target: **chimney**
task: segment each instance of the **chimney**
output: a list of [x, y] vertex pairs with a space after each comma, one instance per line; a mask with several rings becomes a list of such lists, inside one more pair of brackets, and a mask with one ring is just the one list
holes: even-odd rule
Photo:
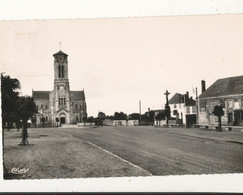
[[189, 98], [189, 92], [187, 90], [186, 94], [186, 98]]
[[201, 86], [202, 94], [206, 89], [206, 84], [204, 80], [202, 80], [201, 82]]
[[148, 108], [148, 112], [150, 112], [150, 108]]

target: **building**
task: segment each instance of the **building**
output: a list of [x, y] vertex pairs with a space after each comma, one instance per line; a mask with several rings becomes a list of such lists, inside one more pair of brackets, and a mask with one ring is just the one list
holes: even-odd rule
[[233, 77], [220, 79], [215, 82], [206, 90], [205, 81], [202, 81], [202, 92], [199, 98], [199, 125], [214, 125], [218, 124], [218, 118], [212, 114], [215, 105], [221, 105], [224, 111], [224, 115], [221, 120], [223, 125], [236, 125], [243, 126], [243, 76], [236, 76], [238, 77]]
[[37, 106], [38, 112], [36, 115], [36, 123], [37, 125], [41, 124], [41, 118], [45, 118], [45, 123], [53, 126], [57, 124], [56, 119], [58, 117], [60, 124], [72, 124], [76, 123], [81, 122], [87, 117], [87, 111], [85, 99], [85, 95], [84, 90], [80, 91], [72, 91], [70, 90], [68, 74], [68, 55], [61, 51], [59, 51], [53, 55], [54, 59], [54, 89], [51, 91], [38, 91], [32, 90], [32, 96]]
[[187, 91], [186, 94], [184, 94], [176, 93], [171, 99], [170, 97], [169, 103], [168, 101], [170, 107], [171, 113], [171, 117], [176, 119], [176, 124], [185, 124], [189, 125], [196, 124], [197, 116], [197, 109], [196, 102], [191, 96], [189, 99], [189, 94]]

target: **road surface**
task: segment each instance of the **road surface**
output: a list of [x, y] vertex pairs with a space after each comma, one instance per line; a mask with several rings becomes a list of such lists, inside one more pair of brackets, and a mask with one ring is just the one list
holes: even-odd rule
[[[29, 139], [30, 145], [25, 147], [16, 146], [21, 139], [17, 132], [4, 132], [4, 162], [9, 171], [14, 167], [29, 168], [29, 171], [21, 178], [64, 178], [97, 177], [147, 176], [154, 176], [199, 174], [234, 173], [243, 173], [243, 144], [204, 138], [178, 133], [180, 129], [144, 127], [101, 127], [97, 128], [82, 128], [78, 129], [72, 128], [42, 128], [29, 130]], [[238, 135], [242, 136], [243, 132]]]

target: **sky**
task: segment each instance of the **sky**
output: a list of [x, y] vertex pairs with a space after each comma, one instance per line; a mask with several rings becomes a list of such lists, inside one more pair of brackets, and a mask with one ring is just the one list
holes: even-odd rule
[[0, 58], [1, 72], [19, 79], [22, 87], [21, 91], [22, 95], [31, 95], [32, 90], [53, 90], [54, 82], [54, 60], [52, 55], [60, 50], [59, 43], [61, 41], [61, 50], [68, 54], [70, 90], [85, 90], [88, 116], [97, 116], [99, 110], [108, 115], [112, 115], [116, 112], [134, 113], [139, 111], [139, 100], [141, 100], [143, 113], [149, 109], [161, 109], [165, 102], [165, 90], [170, 92], [169, 99], [176, 93], [184, 93], [188, 91], [190, 96], [194, 97], [193, 88], [197, 87], [199, 96], [201, 92], [201, 80], [205, 79], [207, 88], [218, 79], [227, 77], [243, 75], [243, 14], [227, 15], [173, 16], [125, 18], [50, 20], [0, 21]]

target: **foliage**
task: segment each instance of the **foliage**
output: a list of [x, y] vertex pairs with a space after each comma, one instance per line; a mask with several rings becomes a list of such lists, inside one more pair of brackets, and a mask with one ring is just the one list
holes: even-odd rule
[[222, 116], [224, 115], [223, 107], [221, 106], [216, 105], [214, 108], [212, 113], [216, 116], [219, 116], [217, 117]]
[[7, 121], [8, 127], [9, 130], [10, 126], [10, 122], [11, 123], [18, 120], [17, 114], [16, 112], [17, 102], [19, 94], [18, 90], [22, 87], [21, 86], [19, 80], [15, 78], [10, 78], [10, 76], [6, 76], [2, 74], [1, 75], [1, 85], [2, 103], [2, 122], [3, 126]]
[[146, 114], [142, 114], [141, 117], [141, 121], [149, 121], [149, 118], [147, 114], [145, 113]]
[[18, 113], [17, 111], [18, 118], [24, 122], [28, 122], [26, 121], [31, 118], [37, 111], [37, 109], [34, 101], [32, 97], [28, 96], [22, 96], [18, 98], [17, 103]]
[[218, 125], [220, 131], [222, 129], [221, 124], [221, 118], [224, 114], [223, 107], [220, 105], [216, 105], [214, 108], [212, 113], [216, 116], [218, 117]]
[[104, 120], [106, 116], [105, 113], [101, 112], [99, 112], [98, 115], [99, 124], [102, 126], [103, 126], [103, 120]]
[[103, 118], [104, 120], [106, 116], [105, 113], [101, 112], [98, 113], [98, 118], [103, 120]]
[[26, 96], [22, 96], [18, 98], [17, 105], [17, 114], [19, 119], [22, 120], [23, 125], [22, 126], [22, 140], [20, 144], [24, 145], [29, 143], [28, 142], [27, 137], [28, 137], [27, 126], [27, 120], [33, 116], [37, 111], [37, 109], [34, 101], [32, 97]]
[[87, 118], [86, 122], [94, 122], [94, 118], [95, 117], [91, 116]]
[[138, 113], [133, 113], [129, 115], [131, 120], [139, 120], [140, 118], [140, 114]]
[[114, 120], [126, 120], [127, 119], [127, 115], [125, 113], [121, 112], [115, 112], [114, 115]]
[[155, 119], [159, 121], [166, 119], [165, 118], [165, 113], [163, 112], [159, 112], [156, 116], [155, 114]]
[[154, 111], [149, 111], [148, 114], [148, 118], [149, 122], [153, 122], [154, 121], [155, 113]]
[[42, 117], [41, 120], [43, 128], [44, 126], [44, 124], [46, 120], [45, 117]]

